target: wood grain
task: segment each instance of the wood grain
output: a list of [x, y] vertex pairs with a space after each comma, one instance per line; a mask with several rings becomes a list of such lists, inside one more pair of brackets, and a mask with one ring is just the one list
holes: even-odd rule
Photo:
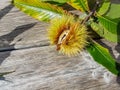
[[[10, 0], [0, 0], [0, 73], [3, 72], [15, 70], [15, 72], [11, 73], [0, 78], [0, 90], [119, 90], [120, 86], [119, 85], [119, 81], [120, 83], [119, 77], [117, 77], [107, 71], [107, 70], [96, 63], [93, 60], [90, 56], [86, 51], [81, 52], [78, 56], [72, 57], [68, 57], [58, 53], [55, 49], [57, 47], [53, 46], [50, 46], [49, 43], [47, 36], [47, 28], [49, 25], [49, 23], [40, 22], [36, 20], [35, 20], [21, 12], [10, 4]], [[106, 47], [107, 47], [118, 61], [120, 60], [120, 46], [116, 43], [111, 43], [104, 40], [97, 41]]]

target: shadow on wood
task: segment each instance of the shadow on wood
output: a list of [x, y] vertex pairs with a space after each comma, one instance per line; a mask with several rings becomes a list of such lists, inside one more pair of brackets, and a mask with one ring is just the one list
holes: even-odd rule
[[[2, 53], [5, 55], [0, 54], [0, 58], [1, 56], [0, 60], [0, 64], [9, 56], [12, 50], [15, 50], [14, 46], [16, 45], [14, 44], [10, 45], [10, 44], [14, 39], [14, 38], [27, 30], [28, 30], [33, 27], [36, 23], [31, 23], [29, 24], [28, 24], [16, 27], [13, 31], [5, 35], [1, 36], [0, 37], [0, 43], [1, 41], [0, 45], [1, 43], [0, 48], [0, 52], [8, 51], [5, 53], [7, 54]], [[17, 40], [19, 41], [22, 39]], [[4, 45], [5, 48], [3, 48]]]
[[8, 12], [9, 14], [9, 12], [14, 6], [11, 4], [9, 5], [4, 8], [0, 10], [0, 19], [2, 19]]

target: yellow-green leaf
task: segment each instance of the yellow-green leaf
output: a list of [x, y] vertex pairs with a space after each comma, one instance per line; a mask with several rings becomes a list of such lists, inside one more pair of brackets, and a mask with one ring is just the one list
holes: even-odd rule
[[[106, 16], [102, 16], [98, 15], [98, 19], [101, 25], [103, 26], [104, 30], [104, 35], [103, 36], [108, 40], [114, 42], [120, 42], [120, 29], [119, 31], [120, 25], [120, 19], [112, 19]], [[111, 38], [112, 38], [112, 39], [111, 40]]]
[[82, 11], [87, 12], [89, 11], [88, 2], [87, 0], [69, 0], [68, 4], [70, 4], [70, 5], [78, 10]]
[[94, 32], [95, 31], [99, 36], [103, 37], [104, 33], [104, 29], [102, 25], [99, 23], [94, 22], [92, 21], [90, 25]]
[[59, 7], [46, 3], [44, 3], [39, 0], [13, 0], [13, 4], [17, 7], [22, 11], [36, 19], [40, 20], [41, 21], [48, 21], [55, 17], [58, 17], [62, 15], [63, 14], [68, 14], [68, 12]]
[[61, 3], [65, 3], [70, 0], [40, 0], [43, 1], [49, 1], [53, 2], [51, 1]]
[[[120, 4], [116, 4], [118, 3], [114, 4], [113, 3], [110, 5], [109, 12], [108, 11], [105, 15], [113, 19], [120, 18], [120, 12], [119, 14], [120, 10]], [[120, 3], [120, 2], [119, 1], [119, 3]]]
[[101, 7], [100, 8], [98, 12], [101, 16], [102, 15], [108, 12], [110, 7], [110, 0], [104, 0], [104, 2], [103, 2]]

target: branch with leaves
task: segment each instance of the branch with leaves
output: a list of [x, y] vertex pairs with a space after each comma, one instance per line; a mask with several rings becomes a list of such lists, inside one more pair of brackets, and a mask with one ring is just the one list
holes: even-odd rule
[[[114, 4], [107, 0], [61, 0], [13, 0], [12, 3], [18, 8], [25, 13], [32, 17], [41, 21], [51, 22], [50, 23], [50, 25], [48, 29], [48, 34], [51, 44], [56, 45], [58, 51], [69, 56], [79, 55], [78, 54], [78, 53], [85, 49], [89, 52], [96, 62], [97, 62], [102, 65], [106, 68], [112, 73], [116, 75], [118, 75], [120, 72], [116, 67], [118, 67], [115, 65], [119, 65], [111, 55], [108, 49], [105, 48], [95, 41], [90, 34], [92, 30], [93, 31], [96, 32], [99, 36], [103, 38], [112, 42], [120, 42], [120, 35], [119, 31], [120, 25], [120, 12], [120, 4]], [[63, 8], [65, 4], [68, 4], [80, 12], [83, 12], [80, 16], [76, 17], [77, 16], [76, 14], [72, 14], [68, 11], [63, 9]], [[81, 16], [82, 16], [86, 17], [85, 18], [81, 18]]]

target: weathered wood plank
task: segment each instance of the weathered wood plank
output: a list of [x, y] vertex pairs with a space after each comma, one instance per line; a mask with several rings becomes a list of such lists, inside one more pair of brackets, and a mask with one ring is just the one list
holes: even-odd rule
[[[82, 54], [78, 56], [74, 57], [67, 57], [59, 54], [53, 49], [56, 47], [46, 46], [46, 47], [42, 47], [34, 48], [23, 50], [12, 51], [9, 57], [6, 58], [1, 65], [1, 71], [3, 70], [7, 71], [16, 69], [16, 71], [10, 74], [5, 76], [6, 80], [5, 82], [4, 80], [2, 81], [1, 79], [0, 84], [1, 90], [87, 90], [85, 89], [92, 90], [97, 90], [95, 89], [102, 90], [118, 90], [119, 86], [116, 82], [116, 80], [114, 76], [112, 76], [111, 80], [107, 85], [103, 78], [102, 76], [103, 72], [105, 73], [107, 71], [103, 69], [101, 69], [105, 71], [100, 72], [99, 72], [101, 75], [99, 75], [97, 79], [93, 79], [92, 74], [91, 76], [91, 71], [96, 69], [97, 68], [90, 67], [89, 63], [88, 63], [84, 60], [90, 58], [88, 57], [83, 57], [83, 55]], [[9, 54], [11, 52], [3, 52], [1, 53], [0, 54], [0, 58], [1, 60], [2, 56]]]

